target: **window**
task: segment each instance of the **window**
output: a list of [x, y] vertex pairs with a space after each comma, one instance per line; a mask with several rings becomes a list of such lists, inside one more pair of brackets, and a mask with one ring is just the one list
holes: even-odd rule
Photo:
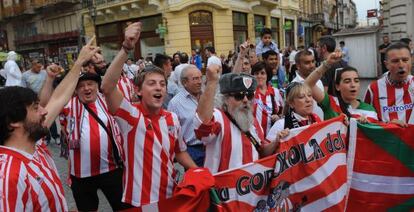
[[233, 12], [233, 28], [234, 46], [235, 44], [234, 49], [237, 50], [237, 47], [245, 41], [247, 40], [247, 30], [248, 32], [247, 25], [247, 14], [245, 13], [237, 12]]
[[274, 40], [277, 45], [278, 43], [279, 48], [281, 47], [280, 42], [280, 36], [279, 29], [280, 31], [279, 22], [279, 18], [276, 18], [272, 17], [271, 20], [272, 39]]
[[212, 20], [212, 15], [210, 12], [206, 11], [198, 11], [194, 12], [189, 15], [190, 25], [212, 25], [213, 21]]

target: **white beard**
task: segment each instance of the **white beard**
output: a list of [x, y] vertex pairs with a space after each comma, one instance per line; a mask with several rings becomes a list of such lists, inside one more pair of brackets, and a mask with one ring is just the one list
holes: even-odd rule
[[233, 110], [234, 111], [228, 111], [229, 113], [233, 118], [237, 124], [238, 124], [242, 131], [247, 132], [245, 131], [249, 131], [250, 128], [253, 124], [254, 120], [252, 108], [250, 104], [246, 105], [248, 106], [241, 105]]

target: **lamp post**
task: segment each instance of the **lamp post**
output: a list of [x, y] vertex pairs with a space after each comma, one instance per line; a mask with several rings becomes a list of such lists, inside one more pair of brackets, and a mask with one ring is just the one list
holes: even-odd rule
[[96, 29], [96, 21], [97, 13], [95, 4], [94, 0], [87, 0], [87, 6], [89, 14], [89, 15], [91, 18], [93, 24], [94, 32], [95, 36], [97, 34]]

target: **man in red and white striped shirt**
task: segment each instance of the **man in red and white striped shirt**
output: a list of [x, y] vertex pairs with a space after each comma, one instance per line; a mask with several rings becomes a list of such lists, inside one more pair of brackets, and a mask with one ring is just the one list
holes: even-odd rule
[[[0, 206], [0, 211], [66, 211], [68, 210], [62, 185], [54, 163], [45, 145], [42, 141], [36, 142], [48, 134], [48, 129], [52, 124], [63, 107], [71, 97], [76, 85], [82, 64], [89, 59], [100, 49], [92, 47], [89, 42], [81, 51], [72, 69], [66, 76], [57, 88], [45, 108], [39, 105], [39, 100], [36, 93], [29, 89], [18, 87], [9, 87], [0, 89]], [[48, 66], [48, 75], [57, 75], [59, 71], [56, 65]]]
[[123, 95], [128, 101], [133, 102], [137, 101], [137, 99], [133, 96], [135, 96], [134, 91], [134, 86], [131, 80], [126, 77], [124, 73], [122, 73], [119, 80], [117, 85], [119, 90], [121, 91]]
[[129, 206], [121, 202], [122, 194], [122, 156], [120, 151], [122, 143], [118, 126], [113, 117], [109, 114], [106, 104], [98, 90], [101, 79], [99, 75], [88, 73], [82, 73], [75, 91], [76, 96], [72, 98], [62, 111], [61, 116], [63, 120], [63, 128], [68, 139], [69, 155], [69, 167], [71, 188], [78, 210], [85, 211], [94, 211], [98, 209], [99, 201], [96, 190], [101, 189], [105, 195], [113, 210], [120, 210], [129, 208]]
[[377, 113], [380, 120], [386, 122], [392, 122], [404, 126], [407, 124], [414, 124], [414, 115], [413, 111], [414, 103], [414, 86], [413, 77], [410, 73], [412, 65], [409, 47], [401, 43], [397, 43], [389, 46], [386, 51], [386, 58], [385, 63], [388, 70], [389, 70], [384, 77], [373, 82], [369, 86], [365, 98], [365, 102], [373, 105]]
[[160, 68], [153, 66], [147, 66], [138, 76], [135, 80], [136, 87], [136, 91], [142, 102], [138, 105], [134, 105], [127, 101], [116, 87], [117, 80], [121, 73], [123, 64], [127, 57], [128, 50], [132, 50], [139, 38], [141, 30], [141, 22], [130, 24], [125, 31], [125, 38], [121, 50], [116, 56], [104, 77], [101, 87], [108, 105], [109, 111], [115, 115], [116, 120], [120, 127], [124, 141], [123, 148], [125, 155], [125, 161], [123, 201], [137, 207], [156, 202], [171, 197], [175, 183], [174, 178], [174, 172], [173, 160], [175, 159], [186, 168], [191, 168], [196, 166], [187, 153], [185, 144], [182, 138], [181, 126], [177, 117], [174, 113], [169, 112], [162, 109], [162, 104], [166, 95], [166, 88], [167, 80], [164, 72]]
[[253, 76], [245, 74], [239, 74], [231, 73], [220, 76], [220, 92], [223, 96], [221, 103], [222, 107], [218, 109], [214, 109], [214, 98], [219, 77], [220, 66], [212, 65], [207, 69], [207, 82], [205, 91], [201, 97], [197, 109], [197, 113], [194, 121], [196, 137], [202, 141], [206, 147], [206, 154], [204, 166], [214, 173], [237, 167], [273, 153], [277, 146], [275, 142], [269, 144], [264, 138], [263, 130], [253, 115], [252, 110], [254, 93], [257, 83]]

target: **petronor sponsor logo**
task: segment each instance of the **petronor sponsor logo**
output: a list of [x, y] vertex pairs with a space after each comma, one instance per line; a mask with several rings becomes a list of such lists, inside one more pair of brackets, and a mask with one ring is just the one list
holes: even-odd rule
[[413, 108], [414, 107], [414, 103], [410, 103], [410, 104], [399, 105], [391, 106], [383, 106], [382, 108], [383, 112], [396, 112], [408, 110]]

